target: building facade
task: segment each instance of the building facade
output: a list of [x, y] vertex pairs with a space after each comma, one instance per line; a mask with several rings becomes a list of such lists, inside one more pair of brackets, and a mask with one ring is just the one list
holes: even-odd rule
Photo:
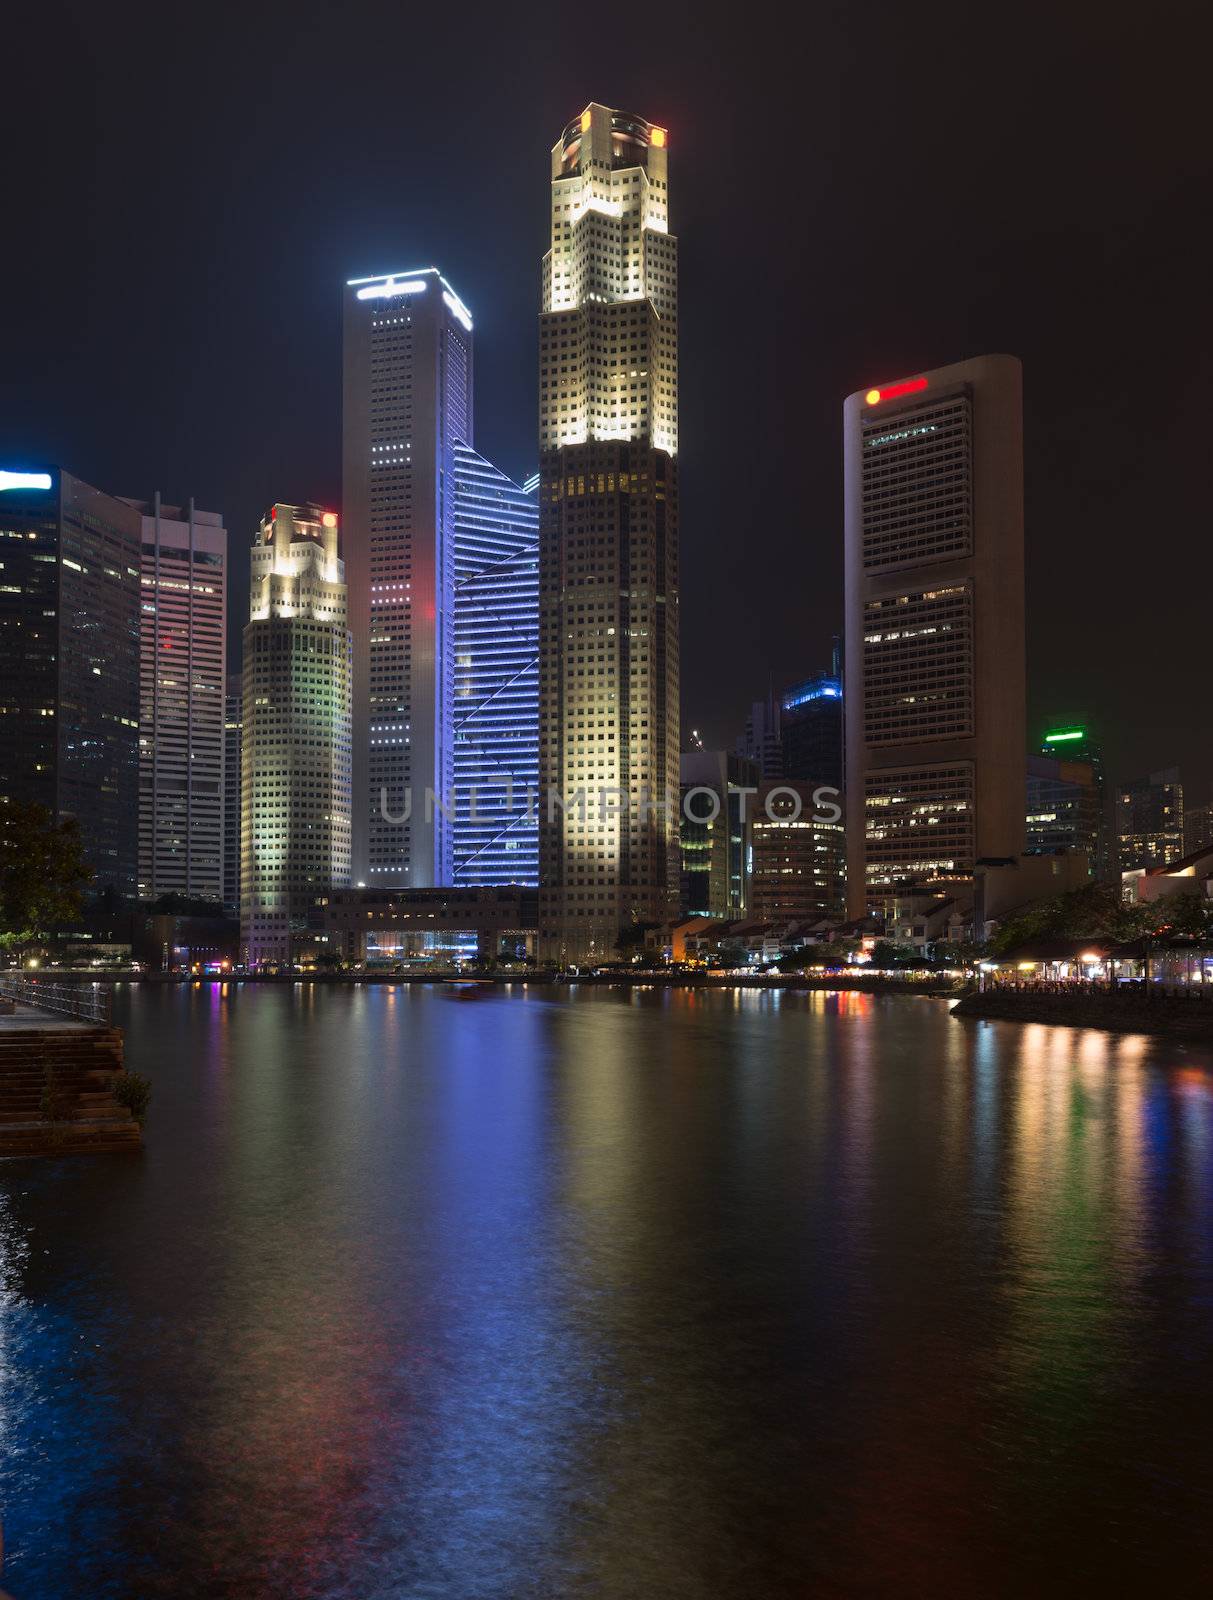
[[844, 405], [846, 626], [845, 723], [849, 912], [855, 918], [907, 886], [968, 883], [979, 860], [1018, 857], [1024, 845], [1025, 682], [1021, 367], [1012, 356], [985, 356], [850, 395]]
[[780, 703], [780, 738], [782, 754], [782, 775], [790, 779], [830, 786], [841, 791], [843, 760], [843, 701], [841, 680], [836, 667], [831, 673], [820, 673], [785, 690]]
[[759, 921], [814, 921], [842, 916], [846, 900], [846, 838], [840, 809], [831, 797], [824, 805], [816, 797], [814, 784], [784, 780], [774, 784], [763, 784], [751, 799], [753, 843], [749, 917]]
[[426, 792], [446, 797], [454, 779], [455, 674], [453, 641], [456, 558], [454, 531], [456, 443], [472, 446], [473, 324], [466, 306], [436, 267], [350, 281], [346, 287], [344, 319], [343, 439], [343, 516], [347, 534], [345, 553], [354, 654], [353, 709], [354, 877], [370, 885], [422, 886], [451, 883], [454, 870], [454, 834], [442, 807], [426, 803]]
[[1029, 852], [1081, 851], [1087, 855], [1090, 875], [1101, 880], [1109, 871], [1102, 754], [1084, 726], [1056, 726], [1045, 733], [1039, 753], [1027, 757], [1026, 841]]
[[139, 774], [139, 899], [152, 902], [169, 893], [219, 903], [223, 894], [224, 765], [224, 702], [226, 631], [227, 535], [219, 514], [197, 510], [192, 500], [184, 508], [164, 506], [158, 492], [150, 503], [133, 502], [142, 517]]
[[292, 935], [305, 930], [309, 908], [318, 894], [349, 883], [351, 816], [351, 650], [343, 566], [339, 553], [337, 516], [314, 505], [295, 506], [276, 504], [253, 537], [250, 618], [243, 636], [241, 947], [245, 961], [255, 966], [289, 961]]
[[765, 699], [752, 702], [743, 731], [736, 744], [736, 752], [739, 757], [754, 763], [757, 767], [762, 781], [773, 781], [783, 775], [783, 748], [780, 698], [771, 689]]
[[224, 726], [224, 792], [223, 871], [223, 904], [229, 912], [238, 915], [240, 903], [241, 825], [241, 773], [243, 710], [242, 675], [237, 673], [227, 675], [226, 684]]
[[135, 897], [138, 879], [141, 513], [132, 506], [55, 467], [35, 471], [9, 466], [0, 469], [0, 799], [44, 804], [57, 819], [74, 818], [79, 822], [85, 856], [95, 875], [90, 894], [129, 900]]
[[1190, 804], [1185, 798], [1184, 815], [1184, 854], [1188, 855], [1213, 846], [1213, 804], [1208, 803]]
[[343, 960], [371, 967], [407, 963], [446, 965], [475, 958], [515, 960], [534, 954], [537, 907], [537, 891], [515, 885], [386, 890], [346, 888], [316, 896], [310, 918], [311, 931], [325, 936]]
[[1121, 786], [1116, 793], [1116, 830], [1121, 872], [1167, 865], [1181, 859], [1185, 853], [1185, 820], [1183, 787], [1178, 768], [1168, 768]]
[[543, 260], [540, 330], [540, 945], [545, 959], [577, 962], [613, 953], [620, 929], [631, 922], [668, 922], [677, 901], [679, 876], [679, 728], [677, 278], [676, 242], [669, 232], [666, 132], [642, 119], [591, 103], [564, 131], [551, 152], [551, 244]]
[[533, 489], [528, 493], [468, 446], [457, 442], [454, 449], [453, 729], [453, 826], [451, 882], [456, 885], [538, 885], [538, 507]]
[[683, 751], [680, 762], [681, 785], [680, 796], [681, 904], [684, 914], [732, 920], [747, 915], [752, 844], [752, 797], [762, 779], [756, 763], [725, 751]]

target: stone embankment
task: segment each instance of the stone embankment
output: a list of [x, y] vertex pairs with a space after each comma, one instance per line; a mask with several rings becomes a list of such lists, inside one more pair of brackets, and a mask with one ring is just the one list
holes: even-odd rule
[[119, 1104], [112, 1092], [113, 1080], [123, 1068], [123, 1037], [120, 1029], [76, 1024], [23, 1026], [21, 1016], [9, 1016], [0, 1023], [0, 1157], [58, 1155], [139, 1149], [142, 1131], [126, 1107]]
[[1213, 1003], [1202, 998], [1125, 989], [1114, 992], [1085, 988], [1073, 991], [1004, 990], [996, 988], [968, 994], [952, 1008], [952, 1016], [1099, 1029], [1121, 1033], [1141, 1033], [1179, 1038], [1213, 1045]]

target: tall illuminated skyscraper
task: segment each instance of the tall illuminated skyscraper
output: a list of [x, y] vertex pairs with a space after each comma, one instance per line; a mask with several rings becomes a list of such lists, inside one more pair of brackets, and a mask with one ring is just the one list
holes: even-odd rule
[[130, 502], [141, 512], [143, 528], [141, 590], [139, 820], [139, 898], [152, 901], [168, 893], [217, 902], [223, 897], [223, 809], [227, 535], [218, 513], [162, 505], [159, 494], [149, 503]]
[[339, 556], [337, 516], [318, 507], [275, 504], [253, 538], [250, 618], [243, 635], [241, 946], [245, 959], [255, 965], [289, 960], [291, 934], [304, 926], [309, 905], [319, 892], [349, 883], [351, 778], [350, 723], [351, 651], [343, 564]]
[[429, 886], [454, 882], [454, 833], [439, 806], [426, 807], [426, 790], [447, 797], [454, 783], [455, 446], [472, 444], [472, 318], [463, 302], [434, 266], [416, 271], [351, 280], [346, 287], [344, 322], [343, 446], [343, 515], [353, 648], [353, 878], [368, 885]]
[[452, 884], [460, 885], [537, 884], [538, 694], [538, 540], [536, 499], [468, 446], [457, 442], [454, 452], [454, 498], [455, 577], [453, 597], [453, 755]]
[[679, 682], [677, 432], [677, 243], [668, 231], [667, 132], [642, 119], [592, 103], [566, 128], [551, 152], [551, 245], [544, 258], [540, 347], [540, 950], [547, 959], [572, 961], [609, 954], [627, 922], [664, 920], [673, 914], [678, 891]]
[[1025, 693], [1022, 373], [1016, 358], [993, 354], [851, 394], [844, 405], [846, 642], [845, 759], [849, 910], [856, 917], [901, 886], [968, 884], [979, 860], [1016, 858], [1024, 849]]

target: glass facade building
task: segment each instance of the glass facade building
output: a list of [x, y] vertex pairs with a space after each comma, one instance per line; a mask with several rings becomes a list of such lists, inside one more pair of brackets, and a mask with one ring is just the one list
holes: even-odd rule
[[452, 881], [456, 885], [538, 884], [538, 509], [534, 494], [526, 492], [466, 444], [454, 446], [454, 488], [453, 693], [450, 738], [453, 755]]
[[454, 868], [453, 831], [441, 807], [426, 803], [427, 791], [446, 797], [453, 786], [454, 657], [453, 630], [455, 568], [454, 491], [456, 443], [473, 444], [473, 322], [466, 306], [436, 267], [351, 280], [345, 290], [343, 408], [343, 513], [350, 624], [353, 641], [353, 867], [355, 880], [374, 885], [415, 887], [451, 884]]
[[836, 674], [821, 673], [785, 691], [781, 699], [780, 718], [783, 776], [841, 790], [843, 758], [843, 705], [841, 681]]
[[154, 901], [168, 892], [219, 903], [223, 892], [223, 800], [227, 537], [220, 515], [196, 509], [192, 501], [184, 508], [163, 506], [157, 493], [150, 505], [131, 501], [142, 514], [142, 537], [139, 774], [139, 897]]
[[79, 821], [86, 858], [95, 873], [94, 892], [132, 900], [137, 885], [140, 590], [142, 519], [138, 509], [56, 468], [28, 471], [5, 466], [0, 472], [0, 801], [41, 802], [58, 818], [74, 817]]

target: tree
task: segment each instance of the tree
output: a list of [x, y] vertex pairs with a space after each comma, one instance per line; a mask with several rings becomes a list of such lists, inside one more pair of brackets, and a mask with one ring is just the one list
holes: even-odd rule
[[885, 939], [876, 940], [872, 950], [870, 963], [872, 967], [884, 969], [906, 965], [917, 960], [919, 952], [911, 945]]
[[57, 924], [74, 921], [81, 915], [84, 892], [94, 876], [84, 859], [79, 826], [74, 818], [57, 823], [48, 808], [36, 803], [10, 802], [0, 809], [0, 939], [7, 948], [24, 946]]

